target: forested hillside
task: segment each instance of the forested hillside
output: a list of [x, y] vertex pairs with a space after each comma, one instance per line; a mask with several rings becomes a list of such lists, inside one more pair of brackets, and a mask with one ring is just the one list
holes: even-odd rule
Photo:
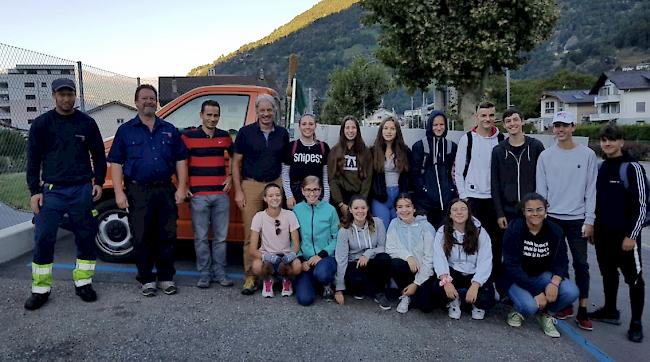
[[[214, 65], [218, 74], [254, 74], [261, 68], [278, 80], [286, 79], [289, 53], [296, 53], [299, 57], [298, 76], [304, 88], [312, 87], [318, 97], [324, 96], [328, 86], [328, 75], [334, 68], [348, 65], [355, 55], [372, 56], [376, 45], [377, 31], [361, 24], [363, 9], [353, 0], [324, 0], [260, 41], [246, 45], [237, 51], [216, 60], [213, 65], [206, 65], [193, 69], [189, 74], [196, 75], [206, 74], [209, 68]], [[618, 66], [632, 65], [650, 60], [650, 0], [558, 0], [561, 17], [551, 38], [536, 48], [529, 56], [530, 62], [512, 74], [514, 78], [525, 79], [547, 77], [559, 69], [572, 71], [576, 70], [595, 75]], [[388, 105], [400, 110], [410, 107], [410, 98], [393, 94], [386, 97], [392, 101]]]

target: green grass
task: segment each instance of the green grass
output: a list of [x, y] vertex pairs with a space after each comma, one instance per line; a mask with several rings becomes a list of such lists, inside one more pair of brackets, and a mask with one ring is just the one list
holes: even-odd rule
[[19, 173], [0, 174], [0, 201], [14, 208], [25, 211], [31, 210], [30, 205], [30, 193], [27, 186], [24, 172]]

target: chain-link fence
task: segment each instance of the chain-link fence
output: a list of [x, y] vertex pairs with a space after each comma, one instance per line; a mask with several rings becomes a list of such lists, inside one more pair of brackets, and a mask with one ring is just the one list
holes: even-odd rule
[[[29, 203], [30, 196], [26, 185], [25, 174], [27, 146], [27, 137], [32, 121], [41, 114], [55, 108], [51, 88], [52, 81], [58, 78], [68, 78], [74, 80], [77, 85], [77, 107], [90, 115], [95, 119], [104, 138], [113, 136], [118, 127], [136, 114], [133, 102], [134, 91], [141, 79], [124, 76], [84, 64], [80, 61], [72, 61], [0, 43], [0, 229], [31, 219]], [[142, 83], [151, 83], [157, 86], [157, 80], [142, 80]]]

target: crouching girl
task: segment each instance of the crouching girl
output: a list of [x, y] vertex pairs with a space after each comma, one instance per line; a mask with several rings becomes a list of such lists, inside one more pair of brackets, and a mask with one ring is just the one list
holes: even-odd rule
[[299, 274], [302, 266], [296, 255], [300, 247], [298, 230], [299, 224], [293, 212], [281, 208], [282, 194], [280, 187], [276, 184], [270, 183], [265, 186], [263, 193], [263, 199], [266, 206], [265, 210], [256, 213], [251, 224], [251, 238], [248, 252], [253, 260], [252, 270], [254, 274], [263, 279], [262, 296], [267, 297], [274, 297], [273, 287], [275, 275], [282, 279], [282, 296], [289, 296], [293, 294], [292, 284], [290, 278]]
[[525, 195], [521, 202], [524, 218], [518, 218], [511, 222], [505, 233], [503, 241], [504, 273], [498, 283], [499, 290], [507, 293], [513, 303], [513, 309], [508, 316], [507, 323], [513, 327], [520, 327], [525, 318], [534, 315], [546, 335], [557, 338], [560, 334], [555, 327], [553, 319], [547, 313], [555, 313], [573, 304], [580, 294], [574, 282], [568, 279], [568, 263], [567, 248], [561, 228], [546, 218], [547, 201], [540, 195], [535, 193]]
[[442, 227], [437, 232], [434, 244], [434, 269], [440, 281], [436, 284], [436, 293], [442, 300], [447, 302], [448, 316], [453, 319], [461, 319], [461, 304], [472, 305], [471, 315], [473, 319], [480, 320], [484, 319], [485, 311], [493, 306], [495, 302], [494, 288], [491, 281], [487, 281], [492, 271], [492, 257], [490, 237], [477, 219], [472, 217], [471, 211], [466, 201], [455, 199], [452, 203]]
[[386, 251], [391, 256], [391, 275], [401, 292], [400, 301], [396, 309], [400, 313], [407, 313], [410, 306], [417, 308], [424, 312], [429, 312], [434, 309], [433, 288], [433, 242], [435, 230], [425, 216], [414, 216], [415, 208], [411, 198], [407, 193], [402, 193], [397, 198], [395, 204], [397, 218], [392, 220], [387, 232]]

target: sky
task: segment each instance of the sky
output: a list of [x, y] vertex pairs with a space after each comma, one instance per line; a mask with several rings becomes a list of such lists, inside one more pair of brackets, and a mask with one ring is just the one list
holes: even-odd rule
[[228, 1], [186, 0], [182, 1], [162, 0], [157, 1], [145, 0], [82, 1], [76, 0], [50, 1], [22, 0], [3, 2], [1, 43], [75, 61], [131, 77], [154, 78], [158, 76], [186, 75], [188, 71], [197, 66], [210, 63], [221, 55], [230, 53], [246, 43], [258, 40], [316, 4], [319, 0], [262, 0]]

